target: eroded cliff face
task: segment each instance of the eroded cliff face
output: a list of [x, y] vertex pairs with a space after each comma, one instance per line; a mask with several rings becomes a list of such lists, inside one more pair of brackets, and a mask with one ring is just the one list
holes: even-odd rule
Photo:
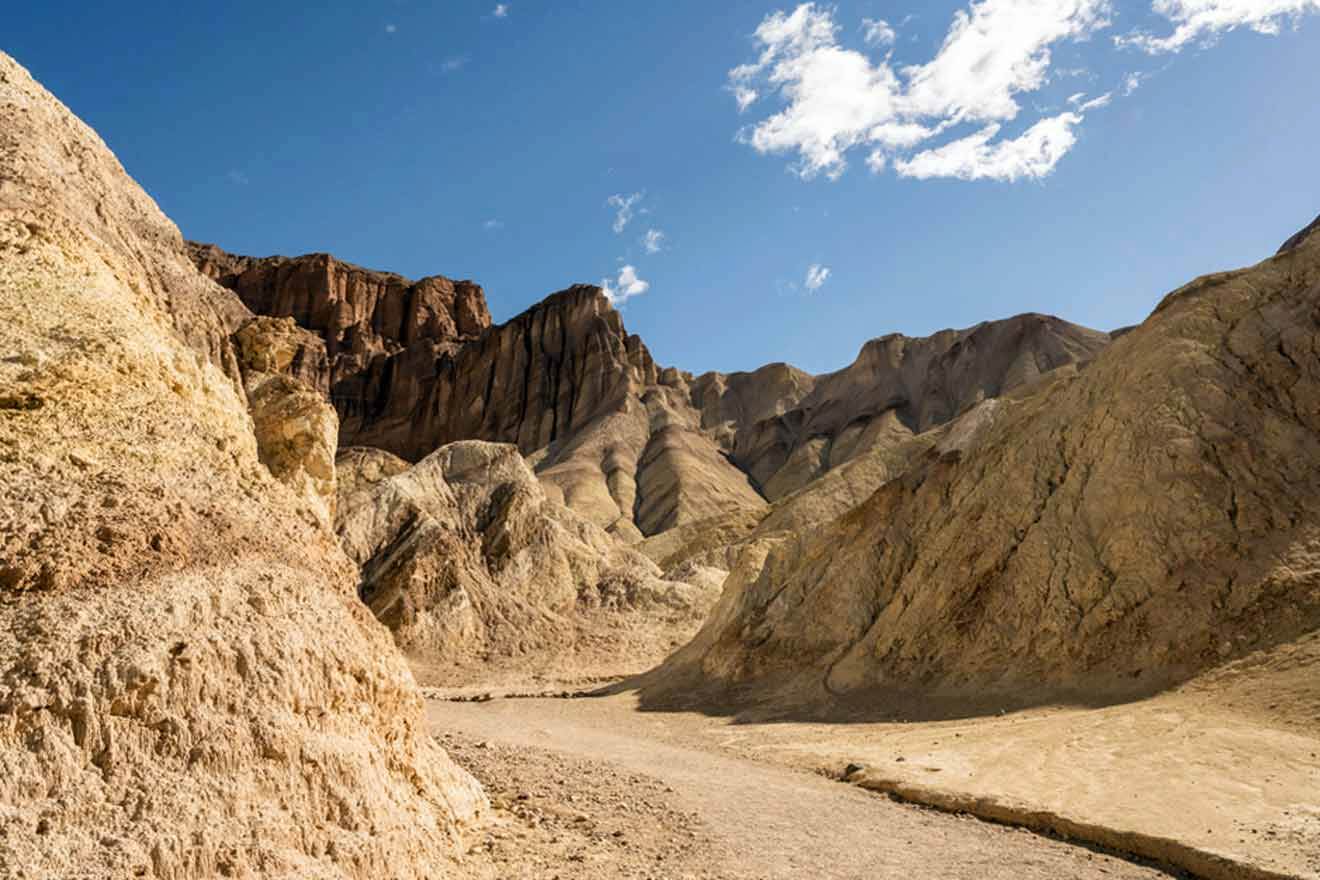
[[676, 698], [702, 686], [757, 691], [809, 702], [869, 693], [948, 695], [963, 701], [993, 694], [1005, 704], [1078, 695], [1091, 700], [1146, 693], [1252, 650], [1273, 646], [1320, 628], [1320, 235], [1313, 229], [1278, 255], [1250, 269], [1207, 276], [1168, 296], [1151, 317], [1100, 352], [1084, 371], [1057, 371], [1034, 386], [1011, 392], [925, 450], [863, 503], [819, 529], [790, 531], [747, 545], [703, 633], [652, 680], [649, 699]]
[[408, 368], [429, 362], [480, 335], [491, 323], [482, 288], [470, 282], [432, 276], [414, 282], [396, 274], [365, 269], [321, 253], [292, 258], [282, 257], [253, 258], [229, 254], [212, 245], [188, 243], [189, 253], [198, 270], [233, 291], [254, 314], [290, 318], [323, 340], [328, 372], [313, 383], [330, 395], [347, 426], [346, 442], [351, 442], [354, 426], [413, 386]]
[[[195, 877], [244, 876], [343, 878], [444, 876], [451, 865], [460, 828], [484, 807], [480, 789], [426, 734], [415, 684], [385, 631], [355, 597], [356, 573], [327, 525], [318, 455], [334, 445], [333, 420], [321, 398], [287, 375], [249, 373], [245, 389], [232, 335], [251, 315], [237, 298], [195, 271], [178, 232], [93, 133], [6, 55], [0, 54], [0, 441], [0, 876]], [[289, 403], [305, 429], [283, 434], [277, 414]], [[248, 405], [273, 429], [259, 442]], [[253, 363], [280, 364], [283, 355], [255, 352]]]

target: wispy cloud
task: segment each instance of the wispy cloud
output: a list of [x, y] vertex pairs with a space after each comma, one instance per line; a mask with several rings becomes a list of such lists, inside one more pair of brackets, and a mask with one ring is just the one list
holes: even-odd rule
[[601, 286], [604, 293], [611, 303], [617, 307], [632, 297], [639, 296], [647, 292], [651, 285], [639, 277], [636, 268], [631, 264], [621, 266], [616, 279], [612, 280], [608, 278], [602, 280]]
[[497, 219], [488, 219], [483, 222], [483, 228], [488, 231], [497, 231], [504, 228], [504, 223]]
[[807, 270], [803, 286], [809, 292], [816, 292], [824, 285], [831, 275], [831, 268], [819, 264], [811, 264]]
[[1114, 38], [1117, 45], [1135, 47], [1152, 54], [1178, 52], [1193, 42], [1211, 43], [1224, 33], [1241, 28], [1247, 28], [1264, 35], [1277, 35], [1286, 21], [1296, 22], [1306, 14], [1320, 13], [1320, 0], [1154, 0], [1153, 10], [1173, 24], [1173, 31], [1165, 36], [1157, 36], [1148, 32], [1139, 31]]
[[667, 238], [666, 234], [661, 230], [655, 228], [651, 228], [643, 235], [639, 242], [647, 254], [653, 255], [659, 253], [664, 249]]
[[1095, 109], [1099, 109], [1109, 105], [1112, 101], [1113, 96], [1113, 92], [1108, 92], [1093, 98], [1087, 99], [1085, 93], [1078, 93], [1071, 96], [1067, 99], [1069, 104], [1077, 108], [1079, 112], [1085, 113]]
[[395, 34], [398, 29], [397, 25], [393, 23], [388, 23], [384, 25], [384, 29], [385, 33], [390, 34]]
[[1073, 130], [1083, 117], [1075, 113], [1063, 113], [1039, 121], [1017, 138], [996, 140], [1001, 128], [998, 124], [991, 124], [975, 133], [895, 162], [895, 169], [901, 176], [922, 179], [942, 177], [966, 180], [992, 179], [1012, 182], [1025, 178], [1038, 178], [1046, 176], [1075, 143], [1076, 136]]
[[886, 20], [865, 18], [862, 22], [862, 29], [865, 41], [867, 45], [879, 47], [893, 45], [897, 38], [896, 31]]
[[467, 55], [457, 55], [446, 58], [441, 64], [440, 68], [443, 73], [453, 73], [463, 68], [469, 60]]
[[510, 13], [510, 4], [498, 3], [491, 12], [492, 17], [499, 19], [503, 19], [508, 17]]
[[608, 197], [606, 201], [607, 205], [615, 210], [615, 218], [612, 225], [613, 231], [617, 234], [621, 234], [632, 220], [636, 212], [635, 207], [644, 197], [644, 193], [639, 192], [630, 194], [615, 194]]

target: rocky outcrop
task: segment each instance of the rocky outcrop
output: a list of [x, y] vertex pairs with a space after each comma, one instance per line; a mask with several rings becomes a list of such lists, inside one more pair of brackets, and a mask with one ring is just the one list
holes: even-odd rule
[[354, 596], [354, 569], [329, 531], [299, 515], [303, 502], [262, 464], [230, 337], [249, 315], [240, 302], [192, 268], [177, 230], [125, 173], [101, 141], [7, 56], [0, 54], [0, 773], [0, 876], [195, 877], [244, 876], [341, 878], [434, 877], [448, 870], [459, 830], [485, 803], [478, 786], [426, 735], [414, 681], [381, 627]]
[[323, 382], [309, 383], [329, 392], [344, 424], [346, 442], [357, 442], [357, 430], [375, 412], [428, 380], [433, 363], [443, 354], [476, 337], [490, 326], [490, 315], [480, 286], [435, 275], [415, 282], [395, 274], [364, 269], [322, 253], [291, 258], [281, 257], [254, 258], [229, 254], [212, 245], [188, 243], [193, 262], [205, 274], [236, 293], [243, 303], [259, 316], [288, 317], [323, 340], [329, 371]]
[[468, 441], [443, 446], [412, 467], [380, 450], [350, 449], [339, 459], [343, 478], [336, 522], [344, 548], [362, 567], [361, 596], [428, 681], [469, 680], [474, 666], [485, 676], [514, 662], [525, 672], [559, 667], [580, 672], [585, 666], [615, 672], [655, 663], [677, 640], [689, 638], [713, 603], [719, 589], [698, 576], [695, 585], [662, 580], [655, 564], [547, 497], [529, 467], [513, 445]]
[[722, 373], [712, 372], [701, 375], [691, 385], [692, 404], [700, 412], [702, 428], [713, 433], [724, 447], [731, 449], [736, 445], [736, 436], [739, 428], [750, 428], [765, 421], [780, 417], [797, 406], [815, 387], [816, 377], [788, 364], [772, 363], [751, 372]]
[[650, 699], [688, 694], [696, 687], [729, 687], [805, 701], [902, 693], [969, 698], [993, 694], [999, 706], [1074, 695], [1090, 701], [1150, 692], [1222, 661], [1320, 629], [1320, 244], [1313, 232], [1289, 250], [1251, 269], [1207, 276], [1168, 296], [1150, 318], [1103, 350], [1084, 371], [1058, 371], [1038, 385], [1000, 398], [994, 412], [925, 455], [859, 506], [822, 528], [756, 544], [740, 556], [719, 605], [700, 635], [651, 682]]
[[298, 326], [292, 318], [273, 318], [261, 316], [251, 319], [242, 325], [234, 337], [235, 349], [240, 359], [240, 371], [244, 376], [250, 373], [284, 375], [299, 381], [315, 390], [328, 400], [330, 387], [330, 370], [324, 342], [320, 337]]
[[1281, 254], [1300, 246], [1305, 240], [1318, 231], [1320, 231], [1320, 216], [1319, 216], [1307, 226], [1289, 238], [1280, 248], [1278, 253]]
[[306, 342], [307, 333], [297, 328], [290, 319], [255, 318], [244, 325], [235, 336], [244, 387], [260, 460], [275, 478], [291, 488], [311, 521], [326, 530], [332, 527], [335, 498], [335, 460], [338, 438], [338, 418], [326, 398], [312, 386], [295, 377], [306, 362], [306, 351], [324, 351]]
[[922, 433], [949, 421], [979, 401], [997, 396], [1035, 381], [1048, 372], [1085, 364], [1109, 343], [1109, 336], [1049, 316], [1029, 314], [1003, 320], [986, 322], [965, 330], [946, 330], [921, 339], [892, 334], [867, 342], [854, 362], [842, 370], [816, 378], [798, 404], [772, 417], [739, 424], [734, 432], [732, 458], [749, 476], [771, 502], [799, 489], [826, 472], [868, 450]]

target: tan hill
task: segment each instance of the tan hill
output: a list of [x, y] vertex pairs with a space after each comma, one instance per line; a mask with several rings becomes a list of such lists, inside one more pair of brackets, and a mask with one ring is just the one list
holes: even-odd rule
[[460, 828], [484, 807], [481, 790], [424, 732], [417, 688], [387, 634], [354, 596], [354, 571], [324, 521], [329, 493], [323, 459], [335, 445], [333, 413], [311, 389], [260, 369], [281, 357], [254, 341], [241, 365], [230, 336], [250, 315], [240, 302], [194, 270], [178, 231], [126, 174], [101, 140], [7, 56], [0, 54], [0, 518], [0, 876], [430, 878], [447, 873]]
[[665, 582], [653, 562], [547, 496], [515, 446], [466, 441], [443, 446], [413, 466], [381, 450], [355, 448], [340, 456], [341, 487], [335, 523], [345, 549], [362, 568], [361, 597], [391, 632], [426, 684], [452, 684], [540, 676], [567, 679], [642, 671], [693, 635], [718, 596], [718, 584]]
[[719, 605], [699, 636], [650, 681], [651, 700], [734, 687], [794, 703], [851, 697], [876, 706], [901, 693], [954, 697], [965, 710], [986, 697], [1000, 706], [1068, 695], [1092, 702], [1148, 693], [1250, 651], [1269, 648], [1320, 628], [1320, 497], [1320, 236], [1313, 231], [1277, 256], [1249, 269], [1206, 276], [1169, 295], [1144, 323], [1121, 336], [1081, 371], [1058, 371], [1038, 384], [997, 400], [994, 411], [951, 448], [934, 447], [861, 504], [824, 527], [754, 544], [740, 556]]

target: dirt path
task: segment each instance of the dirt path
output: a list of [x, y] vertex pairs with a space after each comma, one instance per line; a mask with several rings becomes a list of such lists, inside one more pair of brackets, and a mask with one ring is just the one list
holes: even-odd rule
[[[972, 880], [1047, 878], [1159, 878], [1168, 873], [1017, 830], [906, 806], [817, 775], [743, 759], [648, 735], [646, 725], [623, 718], [604, 724], [599, 712], [582, 712], [583, 700], [498, 700], [484, 703], [429, 703], [428, 716], [434, 730], [497, 744], [513, 759], [509, 747], [594, 761], [662, 788], [673, 805], [666, 810], [693, 817], [709, 835], [706, 858], [719, 861], [696, 873], [689, 866], [702, 863], [702, 854], [690, 852], [676, 873], [623, 873], [616, 876], [699, 876], [729, 878], [809, 878], [813, 880], [859, 880], [863, 878], [966, 878]], [[639, 818], [626, 832], [644, 848], [648, 834], [670, 834], [663, 822]], [[590, 796], [592, 779], [575, 779], [582, 791], [577, 795], [562, 786], [568, 781], [558, 773], [559, 798]], [[526, 854], [535, 865], [550, 870], [544, 852]], [[487, 758], [478, 775], [500, 775]], [[536, 773], [525, 761], [511, 772]], [[543, 876], [529, 869], [505, 876]], [[522, 779], [520, 785], [536, 787], [542, 780]], [[563, 876], [587, 876], [572, 870]]]

